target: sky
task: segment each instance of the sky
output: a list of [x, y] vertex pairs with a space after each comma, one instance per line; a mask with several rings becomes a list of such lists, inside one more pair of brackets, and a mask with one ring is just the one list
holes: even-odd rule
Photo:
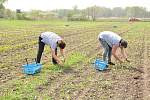
[[5, 7], [13, 10], [20, 9], [24, 11], [28, 11], [34, 9], [39, 10], [43, 10], [43, 11], [47, 10], [62, 9], [72, 9], [73, 7], [73, 6], [77, 5], [78, 9], [83, 9], [87, 7], [96, 5], [98, 6], [109, 7], [107, 8], [121, 7], [123, 8], [131, 6], [139, 6], [147, 8], [147, 10], [149, 10], [150, 12], [150, 0], [9, 0], [5, 3]]

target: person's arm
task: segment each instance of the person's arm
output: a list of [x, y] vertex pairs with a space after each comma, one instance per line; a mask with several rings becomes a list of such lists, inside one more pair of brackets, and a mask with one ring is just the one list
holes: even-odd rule
[[121, 48], [121, 53], [124, 58], [127, 59], [127, 55], [126, 50], [127, 49]]
[[64, 50], [65, 49], [60, 49], [60, 52], [64, 60], [65, 63], [65, 61]]
[[116, 53], [118, 46], [116, 45], [115, 44], [112, 48], [112, 54], [116, 59], [117, 60], [121, 63], [123, 62], [116, 54]]
[[123, 56], [127, 62], [130, 62], [130, 60], [128, 60], [127, 51], [126, 49], [122, 48], [121, 47], [121, 52]]
[[63, 57], [64, 57], [64, 49], [60, 49], [60, 52]]
[[61, 65], [62, 63], [58, 56], [55, 54], [55, 50], [53, 49], [51, 49], [52, 55], [52, 56], [57, 62], [57, 63]]

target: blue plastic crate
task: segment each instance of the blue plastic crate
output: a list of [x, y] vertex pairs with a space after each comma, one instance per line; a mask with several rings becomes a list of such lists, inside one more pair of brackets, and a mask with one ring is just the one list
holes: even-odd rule
[[41, 70], [42, 64], [38, 63], [29, 63], [31, 64], [27, 64], [23, 65], [23, 71], [25, 74], [29, 74], [32, 75], [40, 72]]
[[108, 66], [107, 62], [104, 61], [99, 59], [96, 59], [94, 63], [95, 68], [98, 70], [102, 71], [108, 68]]

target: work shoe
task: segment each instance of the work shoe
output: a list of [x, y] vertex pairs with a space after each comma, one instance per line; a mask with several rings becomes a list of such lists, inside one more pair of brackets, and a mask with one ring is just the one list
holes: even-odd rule
[[107, 63], [110, 65], [116, 65], [114, 63], [110, 62]]

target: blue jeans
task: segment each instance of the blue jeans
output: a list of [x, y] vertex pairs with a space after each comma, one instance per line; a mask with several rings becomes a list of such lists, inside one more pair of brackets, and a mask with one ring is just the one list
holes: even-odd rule
[[107, 61], [107, 57], [108, 58], [108, 62], [111, 62], [112, 49], [113, 48], [109, 46], [107, 42], [103, 39], [100, 38], [99, 40], [101, 44], [104, 49], [103, 56], [103, 60], [106, 61]]

